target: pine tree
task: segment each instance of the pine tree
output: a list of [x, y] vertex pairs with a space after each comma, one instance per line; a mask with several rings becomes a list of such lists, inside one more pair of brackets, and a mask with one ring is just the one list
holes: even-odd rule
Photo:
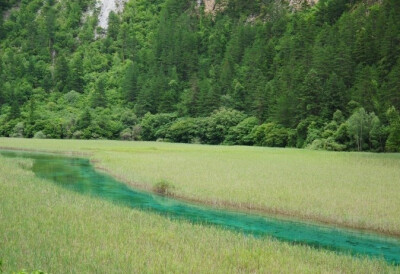
[[60, 54], [56, 61], [54, 77], [55, 83], [56, 81], [56, 86], [59, 91], [66, 92], [66, 88], [69, 72], [68, 64], [66, 59], [64, 55]]
[[322, 113], [325, 118], [330, 118], [336, 110], [344, 110], [348, 100], [346, 97], [346, 88], [343, 80], [334, 72], [330, 74], [329, 78], [326, 83], [324, 90], [324, 99], [323, 97], [324, 102], [323, 113]]
[[84, 82], [83, 75], [84, 77], [83, 66], [83, 58], [82, 54], [77, 54], [72, 60], [68, 77], [67, 82], [67, 86], [68, 90], [74, 90], [80, 93], [83, 93], [84, 89]]
[[138, 94], [139, 89], [138, 87], [137, 78], [139, 74], [139, 72], [137, 68], [134, 64], [133, 62], [129, 62], [129, 63], [126, 70], [124, 79], [122, 85], [122, 91], [125, 96], [125, 99], [129, 102], [135, 102], [136, 99]]
[[92, 106], [93, 108], [100, 107], [106, 107], [107, 105], [107, 101], [105, 93], [106, 86], [105, 88], [106, 82], [106, 81], [104, 77], [100, 77], [97, 82], [96, 85], [96, 89], [93, 93], [92, 100]]
[[305, 78], [301, 90], [300, 105], [300, 117], [305, 118], [311, 115], [315, 116], [319, 116], [321, 114], [322, 106], [322, 82], [316, 70], [312, 69], [308, 73]]
[[388, 76], [388, 79], [384, 89], [382, 101], [386, 103], [387, 104], [394, 106], [396, 109], [400, 109], [400, 58], [399, 58], [396, 65], [393, 68]]

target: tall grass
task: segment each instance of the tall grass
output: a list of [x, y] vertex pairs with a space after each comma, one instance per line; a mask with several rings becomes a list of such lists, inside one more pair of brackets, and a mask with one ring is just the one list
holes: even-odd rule
[[383, 261], [357, 258], [323, 250], [317, 250], [303, 246], [295, 246], [267, 239], [258, 239], [215, 228], [189, 224], [183, 221], [171, 221], [155, 214], [134, 210], [97, 199], [70, 192], [49, 182], [36, 178], [29, 169], [30, 162], [22, 159], [7, 159], [0, 157], [0, 259], [3, 263], [2, 270], [7, 273], [23, 269], [31, 270], [38, 269], [51, 273], [187, 273], [276, 272], [282, 273], [333, 272], [363, 273], [398, 272], [399, 268], [388, 266]]
[[98, 141], [2, 139], [0, 141], [0, 146], [42, 150], [86, 153], [90, 153], [97, 167], [105, 169], [110, 173], [128, 183], [152, 190], [159, 181], [168, 181], [175, 196], [221, 207], [258, 210], [267, 213], [274, 213], [347, 226], [368, 229], [400, 236], [400, 154], [385, 154], [311, 151], [307, 150], [246, 147], [234, 147], [191, 145], [142, 142]]

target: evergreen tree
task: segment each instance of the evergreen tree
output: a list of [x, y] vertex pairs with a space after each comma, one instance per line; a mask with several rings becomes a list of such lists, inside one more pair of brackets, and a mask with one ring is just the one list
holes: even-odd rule
[[69, 73], [69, 69], [67, 61], [64, 55], [62, 54], [57, 58], [55, 67], [54, 80], [55, 80], [57, 89], [60, 91], [66, 92], [65, 88], [66, 88]]
[[316, 116], [321, 115], [322, 105], [322, 82], [316, 70], [311, 69], [306, 76], [303, 83], [301, 91], [300, 103], [300, 107], [299, 114], [303, 119], [311, 115]]
[[78, 54], [74, 56], [70, 65], [70, 69], [69, 74], [67, 80], [67, 89], [70, 90], [74, 90], [80, 93], [83, 93], [84, 89], [84, 82], [83, 75], [84, 77], [83, 66], [83, 58], [82, 54], [78, 53]]
[[106, 107], [107, 103], [107, 99], [105, 93], [106, 85], [106, 81], [104, 77], [100, 77], [97, 82], [95, 91], [93, 92], [92, 101], [92, 106], [93, 108], [100, 107]]
[[387, 83], [385, 83], [385, 87], [383, 93], [383, 98], [381, 98], [381, 101], [393, 106], [397, 109], [400, 109], [400, 58], [399, 58], [396, 64], [391, 71], [388, 76]]
[[122, 90], [125, 97], [128, 102], [135, 102], [136, 99], [138, 95], [139, 88], [138, 86], [138, 82], [137, 78], [139, 74], [139, 72], [137, 68], [134, 64], [133, 62], [129, 62], [128, 66], [127, 66], [124, 79], [122, 85]]

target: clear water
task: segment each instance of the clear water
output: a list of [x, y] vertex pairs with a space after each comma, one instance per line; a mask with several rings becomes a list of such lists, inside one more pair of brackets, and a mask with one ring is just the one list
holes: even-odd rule
[[227, 229], [259, 237], [269, 236], [287, 242], [312, 246], [318, 248], [323, 248], [356, 255], [364, 255], [381, 258], [392, 264], [400, 265], [400, 239], [367, 233], [360, 231], [350, 230], [304, 223], [296, 221], [283, 220], [267, 217], [213, 209], [194, 205], [180, 201], [132, 189], [108, 175], [96, 171], [87, 159], [65, 157], [57, 155], [25, 152], [7, 151], [0, 151], [0, 155], [7, 157], [17, 157], [33, 159], [34, 163], [32, 168], [36, 176], [49, 180], [67, 189], [84, 194], [95, 196], [133, 208], [155, 212], [173, 219], [180, 219], [202, 224], [218, 226]]

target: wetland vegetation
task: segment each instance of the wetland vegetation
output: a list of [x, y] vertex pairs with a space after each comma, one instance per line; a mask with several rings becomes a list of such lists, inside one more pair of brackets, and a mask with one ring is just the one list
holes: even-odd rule
[[[1, 183], [2, 191], [2, 231], [6, 231], [5, 244], [1, 251], [4, 265], [13, 269], [28, 267], [50, 271], [62, 267], [92, 271], [111, 268], [103, 264], [90, 263], [107, 258], [113, 262], [125, 262], [132, 255], [140, 267], [151, 271], [165, 270], [190, 272], [194, 270], [204, 272], [212, 268], [215, 272], [238, 271], [284, 271], [288, 272], [327, 271], [344, 271], [353, 272], [364, 268], [366, 272], [399, 271], [382, 261], [366, 258], [362, 259], [329, 251], [319, 250], [304, 246], [294, 246], [268, 238], [258, 239], [216, 228], [165, 219], [152, 213], [128, 209], [92, 198], [77, 195], [35, 177], [30, 170], [32, 163], [22, 159], [2, 159]], [[249, 208], [260, 209], [256, 202], [244, 206], [244, 199], [250, 196], [250, 191], [245, 191], [246, 187], [239, 184], [240, 180], [230, 180], [246, 170], [247, 185], [254, 180], [254, 195], [258, 195], [260, 201], [275, 201], [289, 194], [287, 201], [297, 198], [296, 203], [285, 202], [281, 200], [275, 212], [280, 213], [297, 204], [298, 210], [288, 214], [301, 219], [319, 220], [315, 215], [303, 216], [312, 206], [322, 202], [318, 199], [321, 189], [306, 186], [309, 179], [319, 180], [320, 176], [310, 177], [306, 169], [313, 166], [323, 174], [346, 158], [348, 162], [341, 167], [354, 168], [353, 177], [348, 177], [347, 191], [352, 191], [351, 201], [365, 201], [355, 211], [348, 210], [352, 223], [346, 223], [344, 218], [335, 211], [345, 210], [350, 202], [346, 203], [341, 194], [334, 195], [334, 191], [346, 187], [334, 180], [337, 176], [325, 176], [324, 183], [331, 191], [322, 192], [325, 205], [314, 208], [314, 212], [331, 218], [330, 223], [368, 229], [398, 235], [397, 210], [388, 211], [389, 207], [399, 207], [395, 182], [390, 188], [384, 187], [378, 188], [367, 177], [375, 173], [383, 183], [386, 178], [388, 184], [397, 178], [399, 161], [398, 154], [339, 153], [297, 150], [239, 147], [220, 147], [138, 142], [104, 141], [2, 139], [0, 143], [1, 147], [49, 151], [89, 157], [97, 166], [110, 171], [117, 177], [123, 178], [134, 186], [150, 190], [163, 178], [173, 185], [172, 195], [218, 207], [229, 207], [244, 210]], [[272, 166], [270, 157], [287, 163], [292, 169], [300, 183], [304, 180], [303, 187], [298, 187], [298, 193], [292, 193], [286, 189], [295, 183], [281, 180], [274, 191], [265, 191], [275, 187], [268, 179], [270, 173], [275, 179], [286, 174], [287, 170], [281, 170], [281, 165]], [[377, 162], [381, 162], [381, 171], [377, 168], [367, 176], [358, 177], [360, 167]], [[76, 257], [72, 250], [79, 251], [84, 257], [80, 259], [81, 266], [71, 266]], [[55, 259], [45, 262], [51, 252], [45, 247], [53, 240], [50, 247], [57, 255]], [[128, 250], [130, 243], [146, 250], [140, 256], [134, 248]], [[118, 259], [111, 246], [118, 247], [123, 255]], [[221, 259], [221, 265], [213, 264], [213, 257]], [[303, 168], [295, 169], [295, 162], [302, 163]], [[68, 253], [66, 245], [71, 240], [72, 249]], [[218, 164], [221, 173], [211, 168]], [[201, 173], [204, 177], [200, 181], [195, 180]], [[157, 255], [148, 254], [152, 249], [157, 251]], [[384, 170], [391, 170], [386, 176], [382, 177]], [[45, 236], [33, 237], [35, 232]], [[247, 167], [237, 168], [250, 161]], [[265, 207], [263, 212], [274, 212]], [[263, 178], [267, 187], [257, 178]], [[165, 168], [170, 168], [171, 172], [165, 173]], [[224, 197], [222, 187], [228, 192]], [[106, 247], [102, 252], [99, 244]], [[195, 176], [191, 177], [189, 172], [195, 172]], [[199, 260], [210, 260], [201, 264]], [[393, 201], [386, 200], [393, 195]], [[118, 244], [111, 238], [116, 237]], [[382, 215], [382, 206], [386, 212]], [[144, 166], [152, 166], [148, 170]], [[186, 253], [180, 254], [183, 249]]]

